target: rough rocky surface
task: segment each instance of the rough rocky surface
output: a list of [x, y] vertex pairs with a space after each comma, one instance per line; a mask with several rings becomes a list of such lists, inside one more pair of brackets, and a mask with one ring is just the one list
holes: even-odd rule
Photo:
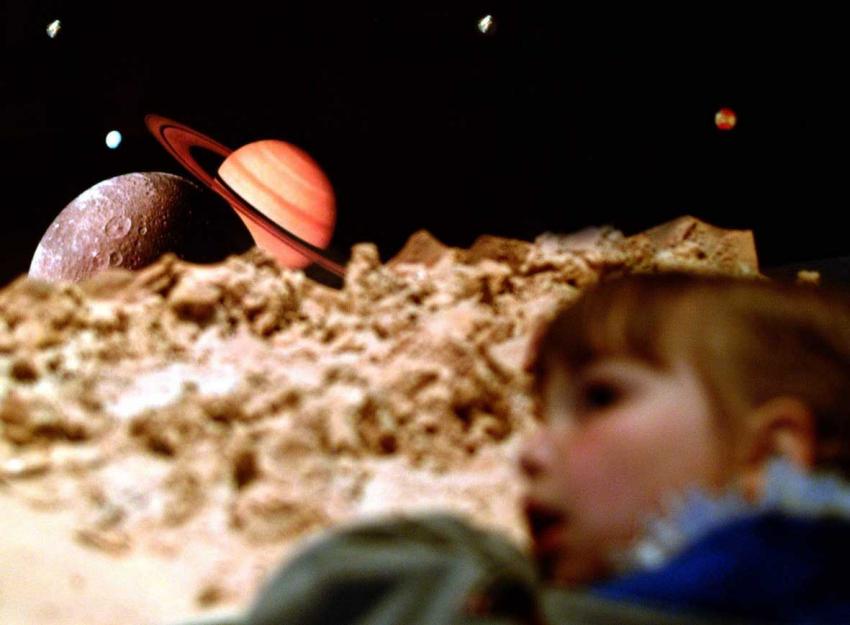
[[534, 331], [596, 281], [629, 272], [679, 269], [757, 276], [758, 268], [751, 233], [723, 231], [688, 217], [629, 238], [607, 227], [564, 236], [545, 234], [532, 243], [483, 236], [468, 251], [449, 248], [420, 231], [392, 261], [382, 264], [374, 244], [355, 246], [342, 290], [327, 289], [296, 271], [283, 270], [257, 248], [216, 265], [191, 265], [168, 255], [141, 271], [111, 270], [79, 284], [44, 282], [21, 277], [0, 291], [0, 556], [0, 623], [170, 623], [197, 614], [236, 609], [247, 604], [266, 575], [304, 540], [340, 523], [393, 511], [408, 512], [437, 507], [454, 511], [523, 543], [525, 536], [516, 504], [520, 485], [513, 466], [518, 443], [536, 426], [527, 372]]

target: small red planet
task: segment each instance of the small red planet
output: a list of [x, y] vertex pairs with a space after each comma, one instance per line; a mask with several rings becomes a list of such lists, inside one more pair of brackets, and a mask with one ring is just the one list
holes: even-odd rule
[[715, 115], [715, 124], [718, 129], [724, 131], [730, 131], [736, 126], [737, 120], [737, 116], [734, 110], [728, 107], [720, 108]]

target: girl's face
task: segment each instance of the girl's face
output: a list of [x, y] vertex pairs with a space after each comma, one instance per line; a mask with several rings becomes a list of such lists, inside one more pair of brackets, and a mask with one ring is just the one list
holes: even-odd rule
[[693, 486], [718, 488], [729, 478], [715, 417], [709, 400], [695, 372], [682, 361], [667, 372], [636, 360], [623, 358], [601, 359], [572, 376], [564, 367], [553, 366], [542, 383], [545, 424], [524, 446], [519, 462], [527, 482], [525, 507], [534, 553], [544, 577], [555, 583], [574, 585], [600, 579], [609, 574], [611, 549], [623, 548], [635, 537], [648, 517], [660, 511], [664, 498]]

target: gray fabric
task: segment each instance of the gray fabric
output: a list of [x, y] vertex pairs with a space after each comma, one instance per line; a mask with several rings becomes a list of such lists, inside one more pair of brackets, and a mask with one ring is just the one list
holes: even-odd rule
[[[354, 526], [333, 533], [309, 547], [275, 575], [260, 593], [253, 607], [242, 620], [215, 621], [209, 625], [518, 625], [682, 625], [728, 625], [728, 621], [710, 620], [601, 599], [588, 594], [541, 587], [530, 559], [502, 537], [474, 529], [456, 518], [445, 515], [431, 515], [410, 519], [398, 518]], [[190, 625], [208, 625], [199, 621]]]
[[267, 585], [246, 621], [251, 625], [346, 625], [388, 625], [402, 623], [409, 625], [443, 625], [454, 622], [464, 611], [464, 604], [471, 595], [486, 596], [489, 592], [497, 596], [516, 595], [519, 602], [526, 601], [525, 609], [533, 606], [534, 569], [517, 549], [501, 538], [474, 529], [452, 517], [435, 515], [412, 520], [400, 519], [358, 526], [336, 534], [304, 552]]
[[192, 621], [182, 621], [178, 623], [171, 623], [168, 625], [245, 625], [244, 616], [233, 615], [231, 616], [222, 616], [206, 617], [190, 620]]
[[568, 591], [561, 589], [549, 588], [544, 590], [541, 596], [542, 611], [546, 622], [552, 625], [758, 625], [750, 621], [746, 622], [738, 620], [711, 618], [696, 614], [676, 613], [661, 610], [642, 605], [612, 601], [583, 592]]

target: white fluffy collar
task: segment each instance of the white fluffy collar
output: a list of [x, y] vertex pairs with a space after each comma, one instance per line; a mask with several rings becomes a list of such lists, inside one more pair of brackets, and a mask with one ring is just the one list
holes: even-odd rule
[[737, 488], [731, 488], [722, 494], [712, 496], [700, 490], [693, 490], [668, 502], [666, 514], [650, 519], [641, 537], [629, 549], [614, 554], [615, 565], [624, 573], [661, 567], [685, 549], [713, 531], [732, 522], [768, 513], [782, 513], [789, 516], [811, 518], [836, 517], [850, 521], [850, 483], [834, 475], [805, 473], [786, 460], [772, 460], [768, 466], [763, 492], [758, 501], [748, 501]]

